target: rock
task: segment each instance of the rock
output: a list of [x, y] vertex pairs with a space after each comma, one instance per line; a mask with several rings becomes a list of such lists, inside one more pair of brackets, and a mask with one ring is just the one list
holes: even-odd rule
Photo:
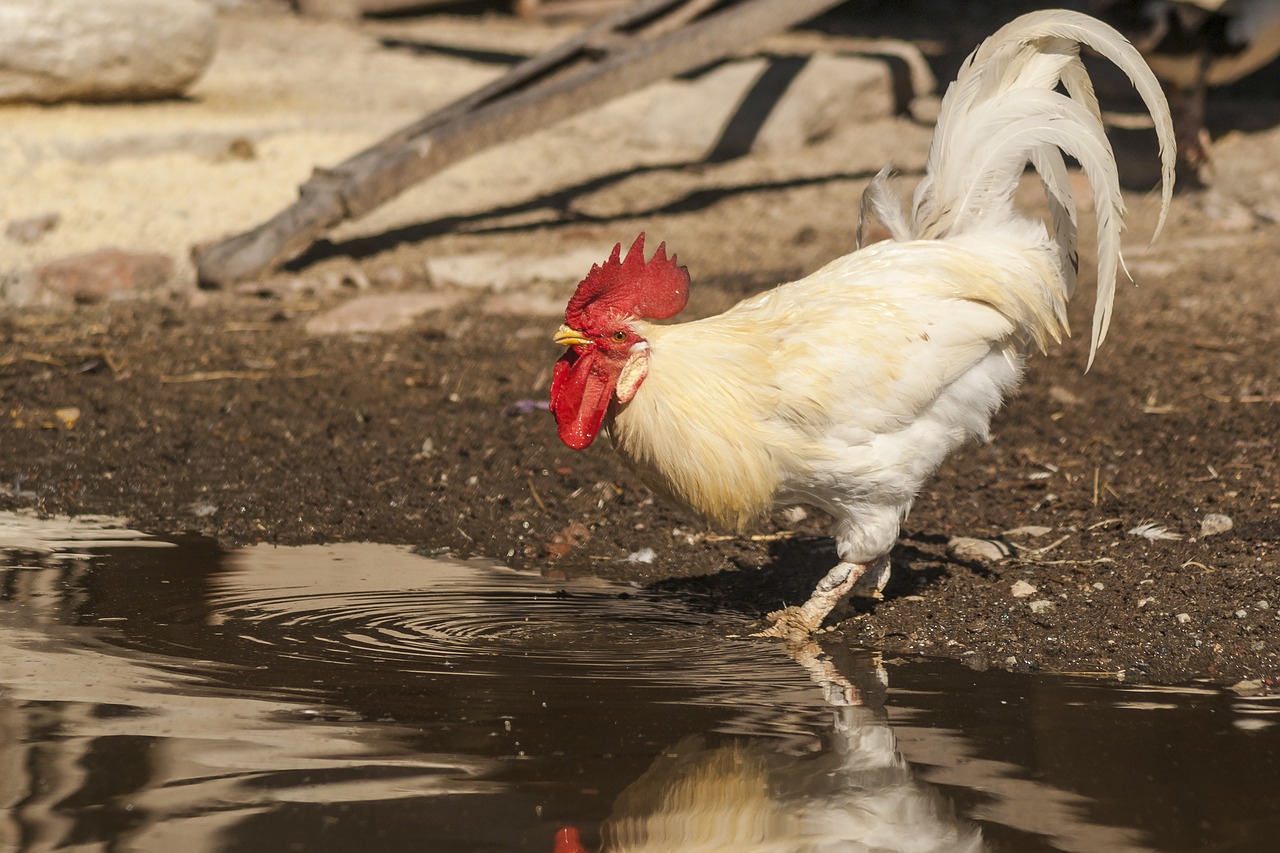
[[466, 299], [467, 294], [435, 291], [423, 293], [377, 294], [358, 297], [310, 319], [305, 327], [308, 334], [317, 335], [352, 333], [386, 332], [406, 327], [422, 314], [448, 309]]
[[217, 22], [211, 5], [193, 0], [6, 0], [0, 7], [0, 102], [116, 101], [154, 99], [179, 95], [205, 72], [216, 50]]
[[591, 531], [580, 522], [572, 521], [553, 537], [552, 541], [546, 545], [546, 555], [552, 559], [557, 559], [566, 555], [574, 549], [588, 542], [591, 538]]
[[1011, 587], [1011, 595], [1016, 598], [1025, 598], [1037, 592], [1037, 588], [1024, 580], [1019, 580]]
[[828, 136], [843, 125], [856, 124], [893, 115], [898, 108], [892, 72], [886, 62], [865, 57], [817, 53], [809, 58], [800, 72], [786, 89], [777, 105], [770, 113], [752, 147], [757, 150], [781, 152], [797, 150]]
[[218, 507], [214, 504], [206, 502], [195, 502], [188, 505], [187, 510], [197, 518], [208, 518], [214, 515], [218, 512]]
[[35, 243], [47, 233], [57, 227], [61, 218], [60, 214], [56, 212], [49, 212], [44, 214], [11, 221], [6, 227], [5, 233], [8, 238], [16, 242], [27, 244]]
[[45, 263], [34, 269], [37, 291], [80, 302], [94, 301], [127, 294], [157, 290], [169, 284], [174, 275], [175, 269], [172, 259], [165, 254], [146, 252], [133, 252], [111, 248], [60, 258]]
[[1201, 522], [1199, 534], [1201, 538], [1217, 535], [1229, 531], [1234, 528], [1233, 521], [1229, 516], [1222, 514], [1211, 513], [1204, 516]]
[[1264, 682], [1260, 679], [1241, 680], [1228, 688], [1239, 696], [1254, 696], [1261, 695], [1265, 690]]
[[952, 556], [959, 560], [975, 562], [993, 562], [1001, 560], [1009, 556], [1010, 551], [1007, 545], [999, 541], [966, 537], [953, 537], [948, 543], [948, 549]]
[[777, 60], [754, 58], [721, 64], [692, 80], [667, 83], [651, 101], [635, 125], [631, 141], [645, 146], [740, 154], [750, 150], [780, 152], [796, 151], [829, 135], [838, 128], [892, 115], [898, 110], [894, 77], [887, 62], [864, 57], [818, 53], [812, 56], [790, 81], [770, 77], [781, 66]]
[[672, 81], [659, 85], [657, 94], [643, 111], [632, 132], [631, 142], [645, 147], [686, 149], [703, 153], [709, 151], [720, 138], [746, 93], [765, 68], [767, 61], [762, 58], [720, 64], [689, 81]]
[[1051, 600], [1040, 599], [1029, 602], [1028, 606], [1032, 613], [1039, 614], [1044, 612], [1053, 608], [1054, 604]]
[[1176, 615], [1176, 620], [1181, 624], [1186, 624], [1190, 622], [1192, 618], [1189, 613], [1183, 612]]

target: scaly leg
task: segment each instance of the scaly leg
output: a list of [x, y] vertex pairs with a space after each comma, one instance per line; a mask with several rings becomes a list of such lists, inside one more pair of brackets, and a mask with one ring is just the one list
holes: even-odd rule
[[890, 577], [891, 569], [891, 561], [887, 555], [868, 564], [865, 572], [858, 579], [851, 592], [853, 596], [883, 600], [882, 592]]
[[828, 613], [852, 590], [868, 568], [867, 564], [841, 562], [821, 580], [806, 603], [800, 606], [791, 606], [769, 614], [771, 626], [755, 635], [762, 637], [778, 637], [793, 643], [804, 642], [817, 630]]

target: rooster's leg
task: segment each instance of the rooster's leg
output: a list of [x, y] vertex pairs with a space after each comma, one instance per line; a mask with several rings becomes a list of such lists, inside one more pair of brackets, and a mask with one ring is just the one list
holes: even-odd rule
[[882, 592], [890, 577], [891, 563], [887, 556], [867, 564], [866, 570], [857, 580], [852, 589], [852, 595], [879, 600], [883, 599]]
[[852, 591], [869, 568], [869, 564], [841, 562], [821, 580], [808, 600], [802, 606], [791, 606], [769, 614], [770, 627], [755, 635], [762, 637], [778, 637], [791, 642], [804, 642], [817, 630], [828, 613], [847, 595]]

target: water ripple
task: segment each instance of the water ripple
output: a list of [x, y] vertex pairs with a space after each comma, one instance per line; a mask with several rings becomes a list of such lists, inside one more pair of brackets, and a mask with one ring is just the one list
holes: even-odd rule
[[[743, 627], [740, 622], [697, 611], [681, 599], [597, 580], [552, 581], [484, 562], [435, 560], [390, 546], [342, 545], [291, 549], [252, 548], [237, 555], [230, 570], [219, 576], [213, 602], [230, 625], [288, 657], [394, 668], [399, 671], [508, 676], [516, 659], [522, 675], [594, 679], [643, 677], [648, 684], [670, 684], [711, 677], [719, 685], [749, 685], [762, 675], [761, 657], [773, 658], [759, 643], [729, 641], [725, 638]], [[768, 661], [770, 683], [776, 676], [777, 661]]]

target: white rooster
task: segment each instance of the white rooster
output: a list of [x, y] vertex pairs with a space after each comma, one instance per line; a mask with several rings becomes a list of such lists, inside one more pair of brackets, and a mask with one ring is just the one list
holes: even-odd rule
[[[1097, 231], [1097, 291], [1090, 360], [1107, 331], [1120, 255], [1124, 211], [1115, 162], [1079, 50], [1084, 44], [1125, 70], [1154, 118], [1161, 148], [1164, 194], [1158, 234], [1171, 200], [1175, 155], [1170, 111], [1157, 82], [1135, 48], [1111, 27], [1080, 13], [1053, 9], [1024, 15], [993, 34], [967, 59], [943, 100], [926, 167], [908, 218], [882, 172], [865, 192], [862, 215], [875, 211], [893, 239], [858, 249], [806, 277], [755, 296], [714, 317], [671, 326], [650, 323], [679, 313], [687, 302], [689, 275], [663, 247], [646, 263], [642, 233], [623, 259], [619, 246], [579, 284], [554, 340], [567, 348], [554, 373], [550, 402], [563, 442], [584, 449], [603, 429], [625, 461], [653, 488], [721, 525], [738, 528], [777, 506], [804, 504], [829, 512], [840, 559], [806, 603], [773, 614], [766, 634], [800, 641], [814, 632], [841, 597], [855, 591], [877, 595], [888, 578], [888, 555], [918, 491], [950, 453], [968, 439], [986, 439], [992, 416], [1019, 383], [1025, 358], [1068, 332], [1066, 306], [1076, 286], [1077, 223], [1064, 152], [1078, 161], [1094, 188]], [[1049, 226], [1014, 209], [1013, 193], [1028, 162], [1041, 177], [1052, 211]]]

